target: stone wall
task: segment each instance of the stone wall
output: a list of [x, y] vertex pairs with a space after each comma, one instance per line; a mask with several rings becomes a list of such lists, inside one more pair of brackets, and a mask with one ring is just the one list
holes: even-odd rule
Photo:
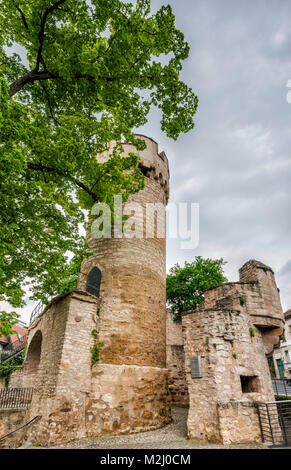
[[261, 443], [261, 437], [256, 408], [252, 402], [244, 401], [230, 401], [228, 402], [222, 402], [218, 403], [218, 415], [219, 427], [222, 441], [224, 445], [246, 444], [250, 442], [256, 442]]
[[171, 420], [169, 405], [165, 399], [167, 395], [167, 369], [132, 365], [96, 364], [92, 370], [91, 392], [87, 402], [86, 415], [86, 429], [88, 436], [96, 436], [104, 434], [120, 434], [145, 431], [161, 427]]
[[10, 374], [9, 379], [9, 385], [8, 383], [9, 388], [19, 388], [23, 387], [23, 367], [20, 366], [20, 367], [15, 370]]
[[179, 405], [188, 405], [189, 403], [188, 389], [187, 385], [185, 369], [185, 362], [184, 345], [182, 331], [182, 321], [173, 321], [173, 316], [171, 310], [167, 309], [166, 339], [166, 347], [169, 388], [169, 396], [172, 403]]
[[[102, 274], [100, 294], [101, 301], [98, 329], [98, 341], [104, 343], [100, 360], [103, 363], [141, 365], [164, 368], [166, 364], [166, 351], [165, 334], [166, 324], [165, 259], [166, 252], [165, 233], [163, 237], [158, 237], [157, 230], [154, 217], [146, 222], [146, 207], [148, 203], [159, 204], [164, 217], [169, 193], [169, 174], [167, 158], [164, 153], [159, 154], [157, 144], [151, 139], [145, 138], [147, 149], [138, 153], [141, 159], [141, 166], [146, 170], [145, 188], [136, 194], [130, 195], [129, 202], [139, 203], [143, 213], [135, 214], [137, 220], [142, 220], [143, 233], [141, 238], [95, 238], [88, 232], [87, 237], [88, 243], [94, 255], [84, 260], [81, 270], [80, 283], [82, 283], [94, 266], [99, 268]], [[135, 152], [135, 147], [124, 144], [125, 158], [129, 152]], [[152, 229], [154, 236], [147, 238], [145, 228]], [[108, 154], [97, 156], [100, 161], [107, 159]]]
[[[10, 410], [0, 409], [0, 448], [6, 448], [13, 447], [17, 444], [20, 444], [15, 442], [19, 439], [20, 435], [8, 437], [4, 439], [2, 437], [17, 429], [21, 427], [25, 423], [26, 410], [22, 410], [16, 409]], [[24, 432], [20, 431], [22, 433]]]
[[[126, 428], [128, 432], [162, 426], [170, 417], [169, 404], [165, 382], [166, 352], [166, 315], [165, 222], [163, 235], [159, 234], [155, 217], [146, 219], [148, 203], [159, 204], [159, 211], [165, 221], [166, 206], [169, 194], [169, 175], [168, 162], [164, 153], [159, 153], [157, 144], [151, 139], [144, 137], [147, 147], [145, 151], [137, 152], [141, 159], [140, 165], [145, 175], [145, 188], [136, 194], [131, 195], [128, 202], [138, 203], [141, 210], [139, 214], [135, 213], [135, 222], [141, 222], [142, 231], [141, 237], [101, 238], [94, 238], [91, 233], [87, 233], [87, 240], [93, 254], [82, 263], [79, 285], [83, 283], [92, 269], [96, 267], [101, 271], [100, 302], [97, 330], [97, 342], [102, 344], [98, 366], [94, 365], [90, 401], [96, 409], [106, 407], [98, 419], [101, 427], [106, 432], [121, 432]], [[131, 396], [135, 407], [134, 411], [126, 398], [122, 399], [122, 409], [115, 391], [110, 391], [110, 384], [117, 384], [108, 371], [115, 370], [122, 387], [122, 397]], [[133, 377], [142, 377], [142, 383], [147, 386], [135, 389]], [[130, 152], [135, 152], [135, 148], [131, 145], [124, 144], [124, 157]], [[88, 405], [88, 414], [94, 423], [97, 419], [96, 414]], [[99, 162], [104, 162], [110, 156], [110, 152], [98, 156]], [[106, 392], [100, 397], [100, 382], [104, 385]], [[99, 434], [100, 430], [92, 424], [91, 433]], [[159, 387], [158, 401], [150, 399], [157, 391]], [[129, 423], [124, 423], [124, 417], [128, 415]], [[154, 377], [159, 378], [158, 384], [154, 382]], [[103, 400], [103, 395], [107, 396], [108, 402]], [[111, 407], [114, 402], [117, 408]], [[96, 385], [96, 397], [94, 390]], [[151, 232], [151, 236], [146, 235]]]
[[[57, 442], [65, 442], [71, 439], [85, 435], [85, 414], [87, 397], [90, 393], [91, 373], [91, 348], [94, 342], [92, 331], [96, 326], [99, 300], [87, 293], [79, 291], [74, 291], [56, 298], [48, 305], [42, 314], [34, 320], [30, 327], [25, 364], [23, 370], [23, 385], [27, 387], [34, 386], [34, 391], [31, 405], [25, 414], [25, 421], [28, 422], [37, 416], [41, 416], [40, 420], [25, 431], [29, 442], [37, 442], [43, 445], [47, 445]], [[18, 432], [20, 443], [24, 435]]]
[[[266, 354], [266, 350], [264, 336], [266, 332], [261, 326], [254, 325], [253, 319], [266, 317], [271, 332], [271, 319], [276, 330], [279, 321], [284, 322], [278, 318], [278, 312], [272, 313], [272, 304], [267, 309], [267, 303], [264, 299], [264, 289], [260, 290], [260, 285], [251, 281], [239, 283], [227, 283], [211, 289], [205, 293], [205, 302], [198, 307], [195, 311], [186, 313], [182, 319], [184, 339], [186, 373], [188, 385], [190, 406], [188, 418], [188, 433], [190, 438], [209, 441], [226, 442], [230, 439], [227, 422], [232, 419], [233, 413], [237, 414], [236, 423], [253, 418], [252, 426], [253, 432], [247, 432], [248, 425], [238, 427], [236, 436], [237, 442], [251, 441], [256, 434], [258, 427], [258, 421], [256, 415], [245, 406], [240, 404], [235, 408], [231, 407], [232, 402], [243, 402], [252, 403], [256, 401], [274, 401], [274, 394]], [[191, 357], [201, 357], [202, 371], [202, 378], [193, 378], [191, 374]], [[220, 402], [225, 403], [219, 411], [217, 407]], [[253, 261], [251, 265], [256, 269], [256, 265]], [[261, 310], [264, 303], [265, 311]], [[258, 303], [254, 302], [257, 297]]]
[[[14, 388], [23, 387], [23, 367], [21, 366], [20, 365], [17, 369], [10, 373], [8, 380], [8, 385], [10, 388]], [[5, 387], [5, 384], [6, 380], [5, 376], [1, 376], [0, 379], [0, 387]]]
[[280, 298], [279, 291], [277, 287], [273, 270], [268, 266], [267, 266], [262, 263], [255, 260], [250, 260], [239, 269], [240, 282], [252, 282], [256, 283], [260, 294], [260, 298], [256, 298], [255, 308], [251, 310], [250, 315], [253, 316], [253, 323], [259, 326], [265, 327], [267, 326], [276, 327], [274, 326], [282, 327], [282, 320], [284, 320]]

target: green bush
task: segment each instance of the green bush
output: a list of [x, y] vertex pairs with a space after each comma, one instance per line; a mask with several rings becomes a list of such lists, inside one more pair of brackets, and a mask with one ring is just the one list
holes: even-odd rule
[[246, 302], [246, 298], [242, 296], [239, 297], [240, 301], [240, 305], [243, 306]]
[[23, 366], [24, 359], [25, 355], [25, 350], [15, 358], [8, 361], [4, 363], [0, 363], [0, 377], [5, 377], [5, 387], [8, 387], [10, 374], [15, 370], [22, 366]]
[[167, 305], [171, 308], [173, 314], [173, 318], [177, 321], [181, 319], [181, 313], [196, 309], [204, 300], [204, 292], [208, 289], [224, 283], [228, 280], [224, 275], [223, 268], [226, 263], [223, 259], [204, 259], [200, 256], [196, 256], [195, 261], [191, 262], [186, 262], [182, 268], [178, 263], [171, 268], [166, 280]]

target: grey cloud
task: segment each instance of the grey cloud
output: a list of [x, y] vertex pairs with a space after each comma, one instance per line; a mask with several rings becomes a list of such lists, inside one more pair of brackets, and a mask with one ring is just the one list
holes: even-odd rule
[[290, 277], [291, 280], [291, 259], [289, 259], [287, 263], [282, 267], [278, 273], [278, 275], [282, 276], [286, 276], [286, 275]]
[[[177, 25], [183, 32], [191, 47], [190, 56], [184, 65], [183, 78], [199, 96], [200, 105], [196, 117], [196, 129], [173, 143], [158, 131], [159, 114], [153, 111], [150, 122], [141, 130], [157, 140], [161, 149], [165, 150], [170, 160], [171, 182], [171, 201], [200, 202], [200, 242], [197, 249], [184, 251], [180, 249], [179, 241], [168, 240], [167, 251], [167, 266], [193, 259], [198, 254], [217, 258], [223, 256], [228, 262], [226, 273], [230, 279], [238, 279], [237, 269], [248, 259], [256, 258], [272, 266], [277, 273], [277, 279], [281, 292], [282, 303], [285, 310], [291, 306], [290, 284], [291, 272], [283, 269], [290, 257], [291, 219], [290, 214], [291, 182], [291, 105], [286, 102], [287, 82], [291, 77], [291, 27], [290, 23], [291, 5], [287, 0], [276, 2], [265, 0], [234, 2], [230, 0], [198, 0], [194, 2], [181, 0], [170, 2], [176, 15]], [[162, 5], [162, 1], [156, 0], [151, 3], [156, 8]]]

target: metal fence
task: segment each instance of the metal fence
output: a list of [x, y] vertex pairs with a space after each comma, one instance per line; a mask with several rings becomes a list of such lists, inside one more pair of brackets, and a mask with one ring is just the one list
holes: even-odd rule
[[33, 391], [33, 388], [0, 388], [0, 409], [13, 409], [18, 408], [27, 409], [31, 403]]
[[[100, 289], [101, 275], [101, 271], [96, 267], [91, 270], [89, 274], [79, 272], [71, 275], [68, 278], [64, 279], [62, 286], [59, 291], [54, 294], [56, 295], [61, 295], [76, 289], [86, 291], [94, 296], [99, 297]], [[44, 310], [46, 305], [41, 302], [39, 302], [32, 312], [30, 318], [30, 325], [34, 319], [41, 315]]]
[[272, 379], [274, 394], [278, 396], [287, 396], [285, 397], [291, 396], [291, 381], [290, 381], [286, 379]]
[[25, 335], [13, 342], [7, 344], [0, 352], [0, 362], [4, 362], [9, 360], [11, 359], [19, 353], [24, 350], [25, 347], [27, 342], [28, 336], [28, 334]]
[[[86, 291], [95, 296], [99, 297], [101, 277], [101, 271], [96, 267], [91, 270], [90, 274], [80, 273], [76, 273], [63, 280], [63, 284], [59, 291], [54, 294], [56, 295], [61, 295], [76, 289]], [[46, 305], [41, 302], [39, 302], [32, 312], [30, 318], [30, 325], [33, 321], [33, 320], [42, 314], [46, 306]]]
[[[64, 281], [64, 285], [60, 291], [56, 293], [56, 295], [60, 295], [70, 291], [76, 289], [78, 284], [78, 274], [75, 274], [70, 278]], [[33, 310], [30, 317], [30, 324], [32, 323], [34, 319], [38, 317], [44, 310], [46, 306], [46, 304], [44, 304], [40, 301]]]
[[274, 446], [286, 446], [291, 444], [291, 400], [280, 401], [263, 403], [258, 403], [256, 404], [261, 432], [262, 442]]
[[30, 325], [34, 319], [42, 313], [45, 307], [45, 304], [44, 304], [40, 301], [32, 311], [30, 318]]

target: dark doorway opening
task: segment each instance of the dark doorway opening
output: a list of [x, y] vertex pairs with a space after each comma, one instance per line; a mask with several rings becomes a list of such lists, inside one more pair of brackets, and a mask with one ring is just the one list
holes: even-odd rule
[[101, 277], [102, 277], [100, 269], [96, 267], [94, 267], [89, 273], [86, 285], [86, 291], [91, 294], [97, 297], [99, 297], [100, 293]]
[[242, 392], [244, 393], [248, 393], [259, 392], [260, 390], [260, 386], [259, 381], [257, 376], [240, 376]]

